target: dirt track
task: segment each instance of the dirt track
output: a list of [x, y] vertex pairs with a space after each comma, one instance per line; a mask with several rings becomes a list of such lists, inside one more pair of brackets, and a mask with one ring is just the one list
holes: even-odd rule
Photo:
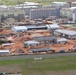
[[0, 66], [0, 72], [21, 72], [21, 70], [18, 66], [17, 63], [16, 65], [12, 65]]
[[68, 71], [56, 72], [52, 71], [44, 74], [45, 73], [39, 74], [41, 73], [33, 73], [28, 75], [76, 75], [76, 70], [70, 70]]

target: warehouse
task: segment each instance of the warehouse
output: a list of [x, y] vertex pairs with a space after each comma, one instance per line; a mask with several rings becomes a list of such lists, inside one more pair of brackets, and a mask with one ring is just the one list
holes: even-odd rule
[[54, 53], [54, 50], [50, 48], [41, 48], [37, 49], [30, 49], [30, 52], [36, 53], [37, 52], [44, 52], [53, 51]]
[[57, 24], [51, 24], [49, 25], [45, 25], [49, 28], [47, 29], [53, 30], [60, 29], [59, 25]]
[[40, 43], [47, 44], [51, 44], [49, 43], [53, 44], [51, 43], [56, 43], [56, 37], [54, 36], [49, 36], [45, 37], [47, 36], [43, 37], [44, 36], [40, 37], [35, 37], [34, 40], [39, 41]]
[[54, 33], [55, 35], [66, 38], [72, 39], [76, 39], [76, 31], [69, 30], [65, 30], [57, 29], [59, 30], [55, 30]]
[[27, 30], [47, 30], [48, 29], [47, 26], [43, 25], [35, 26], [37, 25], [33, 25], [31, 26], [26, 26]]
[[43, 25], [37, 26], [31, 25], [33, 26], [14, 26], [12, 27], [12, 31], [17, 32], [25, 32], [29, 30], [48, 30], [48, 28], [45, 24], [45, 26]]
[[0, 55], [6, 55], [10, 54], [10, 51], [8, 50], [0, 50]]
[[6, 46], [10, 46], [16, 43], [5, 43], [1, 45], [5, 47]]
[[26, 32], [27, 30], [26, 26], [13, 26], [12, 29], [12, 31], [17, 32]]
[[44, 19], [49, 17], [50, 16], [54, 16], [59, 17], [60, 15], [60, 8], [52, 8], [54, 7], [50, 8], [48, 8], [44, 7], [46, 8], [42, 7], [44, 8], [32, 9], [30, 12], [30, 19], [40, 19], [38, 18]]
[[57, 40], [57, 44], [66, 44], [67, 43], [67, 39], [65, 38], [58, 38]]
[[25, 41], [24, 43], [24, 47], [29, 47], [38, 46], [40, 43], [38, 41], [32, 40], [30, 41]]

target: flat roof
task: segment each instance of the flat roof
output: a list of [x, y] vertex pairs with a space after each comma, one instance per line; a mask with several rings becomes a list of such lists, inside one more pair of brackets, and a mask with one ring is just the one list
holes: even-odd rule
[[38, 49], [30, 49], [30, 51], [35, 52], [40, 52], [45, 51], [54, 50], [50, 48], [40, 48]]
[[57, 38], [54, 36], [42, 36], [40, 37], [36, 37], [33, 39], [38, 40], [52, 40]]
[[47, 27], [53, 29], [60, 28], [59, 25], [55, 24], [49, 24], [51, 25], [46, 25]]
[[68, 40], [65, 38], [59, 38], [58, 37], [57, 42], [61, 42], [66, 41]]
[[68, 9], [75, 10], [76, 8], [76, 7], [72, 7]]
[[22, 30], [27, 29], [26, 26], [13, 26], [14, 28], [18, 30]]
[[37, 33], [36, 34], [32, 34], [32, 37], [37, 37], [44, 36], [44, 35]]
[[0, 50], [0, 53], [7, 52], [9, 52], [9, 50]]
[[51, 2], [54, 3], [63, 4], [67, 4], [67, 2]]
[[2, 46], [9, 46], [14, 44], [16, 43], [6, 43], [2, 44]]
[[76, 31], [68, 30], [63, 30], [59, 29], [54, 31], [56, 32], [68, 35], [76, 35]]
[[25, 41], [24, 44], [39, 44], [39, 42], [34, 40], [30, 40], [32, 41]]
[[32, 28], [43, 28], [48, 26], [44, 25], [36, 26], [32, 25], [34, 26], [26, 26], [27, 29]]

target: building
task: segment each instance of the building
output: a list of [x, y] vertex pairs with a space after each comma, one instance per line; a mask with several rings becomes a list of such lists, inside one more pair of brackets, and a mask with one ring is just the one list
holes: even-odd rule
[[0, 24], [1, 22], [1, 13], [0, 15]]
[[65, 38], [58, 38], [57, 40], [57, 44], [66, 44], [67, 43], [67, 39]]
[[22, 7], [14, 7], [17, 9], [23, 9], [25, 14], [25, 17], [30, 15], [30, 11], [33, 9], [37, 9], [39, 7], [35, 6], [26, 6]]
[[50, 51], [55, 52], [53, 49], [49, 48], [40, 48], [36, 49], [30, 49], [30, 52], [34, 53], [39, 52], [46, 52]]
[[43, 19], [47, 18], [51, 16], [54, 16], [59, 17], [60, 15], [60, 8], [50, 8], [42, 7], [44, 8], [32, 9], [30, 12], [30, 19], [39, 19], [39, 18]]
[[53, 30], [60, 29], [59, 25], [57, 24], [50, 24], [48, 25], [47, 23], [46, 27], [47, 26], [49, 30]]
[[48, 30], [48, 29], [46, 25], [34, 25], [30, 26], [26, 26], [27, 30]]
[[22, 4], [15, 5], [18, 7], [23, 7], [34, 6], [41, 7], [43, 6], [39, 3], [31, 2], [25, 2]]
[[29, 47], [38, 46], [40, 43], [38, 41], [32, 40], [30, 41], [25, 41], [24, 43], [24, 47]]
[[16, 8], [13, 6], [10, 7], [9, 5], [8, 7], [4, 8], [6, 7], [0, 7], [0, 11], [1, 19], [1, 23], [4, 19], [5, 20], [8, 18], [13, 18], [19, 21], [22, 20], [26, 19], [25, 18], [25, 13], [23, 9]]
[[47, 36], [44, 36], [40, 37], [35, 37], [34, 40], [38, 41], [43, 44], [51, 44], [56, 43], [56, 37], [54, 36], [49, 36], [45, 37]]
[[69, 3], [67, 2], [52, 2], [51, 6], [56, 7], [63, 7], [61, 8], [65, 7], [67, 7], [65, 8], [69, 7]]
[[29, 30], [48, 30], [48, 27], [46, 25], [42, 25], [36, 26], [37, 25], [28, 26], [30, 25], [26, 26], [12, 26], [12, 31], [17, 32], [25, 32]]
[[76, 31], [68, 30], [63, 30], [59, 29], [54, 31], [54, 35], [66, 38], [71, 39], [76, 39]]
[[60, 11], [60, 13], [61, 17], [65, 17], [74, 21], [76, 21], [76, 7], [72, 7], [70, 8], [62, 8]]
[[6, 55], [10, 54], [10, 51], [8, 50], [0, 50], [0, 55]]
[[76, 2], [72, 2], [71, 5], [71, 7], [76, 7]]
[[16, 6], [15, 8], [20, 8], [24, 10], [25, 11], [25, 15], [29, 15], [28, 16], [30, 15], [30, 11], [33, 9], [41, 8], [43, 6], [41, 4], [32, 2], [25, 2], [25, 3], [17, 5]]
[[13, 26], [12, 29], [12, 31], [17, 32], [26, 32], [27, 30], [26, 26]]

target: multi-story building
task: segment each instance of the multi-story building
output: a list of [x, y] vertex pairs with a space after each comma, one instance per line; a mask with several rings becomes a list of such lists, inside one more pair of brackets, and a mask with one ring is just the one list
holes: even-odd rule
[[32, 19], [36, 19], [41, 18], [44, 19], [42, 18], [47, 18], [51, 16], [55, 16], [59, 17], [60, 15], [60, 8], [43, 8], [45, 7], [42, 8], [34, 9], [30, 11], [30, 18]]
[[25, 19], [25, 13], [23, 9], [21, 9], [13, 7], [9, 7], [3, 8], [5, 7], [0, 7], [0, 9], [1, 21], [2, 21], [8, 18], [13, 18], [18, 20], [23, 19]]
[[65, 17], [74, 21], [76, 21], [76, 7], [72, 7], [70, 8], [62, 8], [60, 11], [60, 13], [61, 17]]
[[30, 10], [40, 8], [42, 7], [42, 5], [38, 3], [30, 2], [25, 2], [25, 3], [17, 5], [16, 8], [20, 8], [24, 10], [25, 11], [25, 15], [29, 15], [30, 14]]
[[51, 6], [56, 7], [69, 7], [69, 3], [67, 2], [52, 2]]

